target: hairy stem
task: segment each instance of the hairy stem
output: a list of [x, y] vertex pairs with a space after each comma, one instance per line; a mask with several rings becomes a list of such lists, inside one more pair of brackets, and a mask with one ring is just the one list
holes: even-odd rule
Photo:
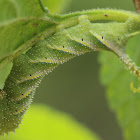
[[72, 25], [77, 24], [77, 17], [79, 17], [81, 15], [87, 15], [90, 21], [106, 20], [120, 22], [125, 22], [128, 18], [133, 17], [133, 18], [136, 17], [134, 18], [140, 17], [138, 14], [128, 11], [121, 10], [105, 9], [92, 9], [94, 10], [90, 10], [77, 12], [72, 13], [63, 15], [49, 14], [50, 18], [54, 19], [59, 22], [62, 23], [69, 22], [74, 24]]

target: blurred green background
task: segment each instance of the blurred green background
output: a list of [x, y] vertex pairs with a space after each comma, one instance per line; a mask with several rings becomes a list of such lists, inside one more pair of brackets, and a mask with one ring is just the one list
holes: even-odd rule
[[[37, 89], [35, 97], [34, 102], [39, 103], [43, 103], [56, 109], [67, 113], [72, 115], [75, 119], [89, 128], [93, 131], [97, 133], [104, 140], [123, 140], [123, 136], [114, 113], [110, 110], [106, 99], [105, 88], [101, 85], [100, 80], [100, 65], [98, 62], [98, 52], [93, 52], [82, 56], [75, 58], [64, 64], [59, 66], [54, 71], [44, 78], [39, 88]], [[122, 9], [126, 10], [135, 11], [134, 4], [133, 6], [132, 0], [116, 0], [118, 1], [112, 0], [71, 0], [70, 4], [64, 13], [82, 10], [98, 8], [105, 8]]]

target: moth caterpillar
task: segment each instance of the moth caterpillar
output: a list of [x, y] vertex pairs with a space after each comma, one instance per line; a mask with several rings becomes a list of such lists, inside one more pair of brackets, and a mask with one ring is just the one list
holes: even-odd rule
[[[69, 22], [68, 24], [69, 18], [65, 15], [62, 19], [62, 17], [59, 18], [63, 21], [59, 22], [58, 17], [54, 17], [57, 19], [53, 23], [50, 19], [46, 20], [27, 19], [29, 20], [24, 19], [25, 23], [23, 25], [25, 28], [23, 28], [18, 32], [17, 37], [22, 34], [25, 35], [23, 31], [27, 30], [26, 25], [34, 26], [33, 30], [29, 34], [29, 42], [27, 42], [26, 46], [20, 47], [13, 57], [9, 57], [8, 61], [13, 60], [13, 66], [11, 71], [5, 82], [4, 90], [0, 90], [0, 134], [9, 133], [7, 132], [13, 131], [17, 128], [23, 117], [23, 115], [31, 103], [35, 92], [36, 87], [38, 86], [44, 76], [50, 72], [59, 65], [77, 56], [93, 51], [107, 50], [115, 53], [123, 60], [126, 60], [122, 58], [125, 57], [125, 47], [127, 40], [135, 34], [137, 34], [137, 30], [139, 30], [139, 26], [129, 26], [131, 22], [127, 14], [123, 20], [117, 17], [118, 22], [111, 22], [110, 15], [109, 15], [108, 11], [101, 10], [101, 19], [97, 18], [99, 20], [107, 18], [110, 22], [105, 23], [99, 23], [101, 22], [94, 23], [94, 18], [98, 16], [96, 16], [96, 11], [93, 11], [93, 18], [91, 15], [92, 10], [86, 13], [85, 15], [82, 11], [81, 14], [72, 14], [73, 18], [73, 21], [71, 21], [71, 26]], [[22, 42], [26, 41], [23, 35], [22, 40], [15, 44], [18, 46], [22, 46]], [[9, 26], [14, 26], [20, 24], [16, 21]], [[134, 14], [136, 18], [140, 16]], [[136, 31], [132, 32], [133, 27]], [[46, 32], [42, 32], [45, 28]], [[32, 36], [35, 39], [31, 40]], [[123, 62], [127, 65], [126, 61]], [[112, 16], [112, 20], [115, 18]], [[139, 70], [136, 72], [140, 73]], [[133, 69], [130, 70], [134, 71]]]

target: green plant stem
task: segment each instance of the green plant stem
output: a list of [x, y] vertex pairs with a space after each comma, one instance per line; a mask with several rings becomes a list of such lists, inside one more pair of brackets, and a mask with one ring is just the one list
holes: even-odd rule
[[42, 0], [38, 0], [41, 8], [44, 13], [48, 14], [49, 12], [49, 10], [43, 6], [42, 2], [40, 1]]
[[94, 10], [90, 10], [77, 12], [72, 13], [63, 15], [49, 14], [50, 18], [51, 18], [57, 21], [58, 22], [63, 23], [67, 22], [66, 23], [70, 22], [73, 25], [77, 24], [78, 20], [77, 18], [81, 15], [87, 15], [89, 20], [92, 21], [104, 20], [113, 21], [120, 22], [124, 22], [129, 18], [131, 17], [136, 18], [140, 17], [140, 15], [139, 15], [136, 13], [128, 11], [121, 10], [105, 9], [92, 9]]

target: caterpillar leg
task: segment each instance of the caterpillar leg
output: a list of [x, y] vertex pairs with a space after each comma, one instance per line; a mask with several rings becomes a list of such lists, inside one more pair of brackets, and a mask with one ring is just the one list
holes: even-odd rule
[[133, 91], [135, 93], [140, 93], [140, 88], [135, 88], [133, 82], [131, 82], [130, 87], [131, 91]]

